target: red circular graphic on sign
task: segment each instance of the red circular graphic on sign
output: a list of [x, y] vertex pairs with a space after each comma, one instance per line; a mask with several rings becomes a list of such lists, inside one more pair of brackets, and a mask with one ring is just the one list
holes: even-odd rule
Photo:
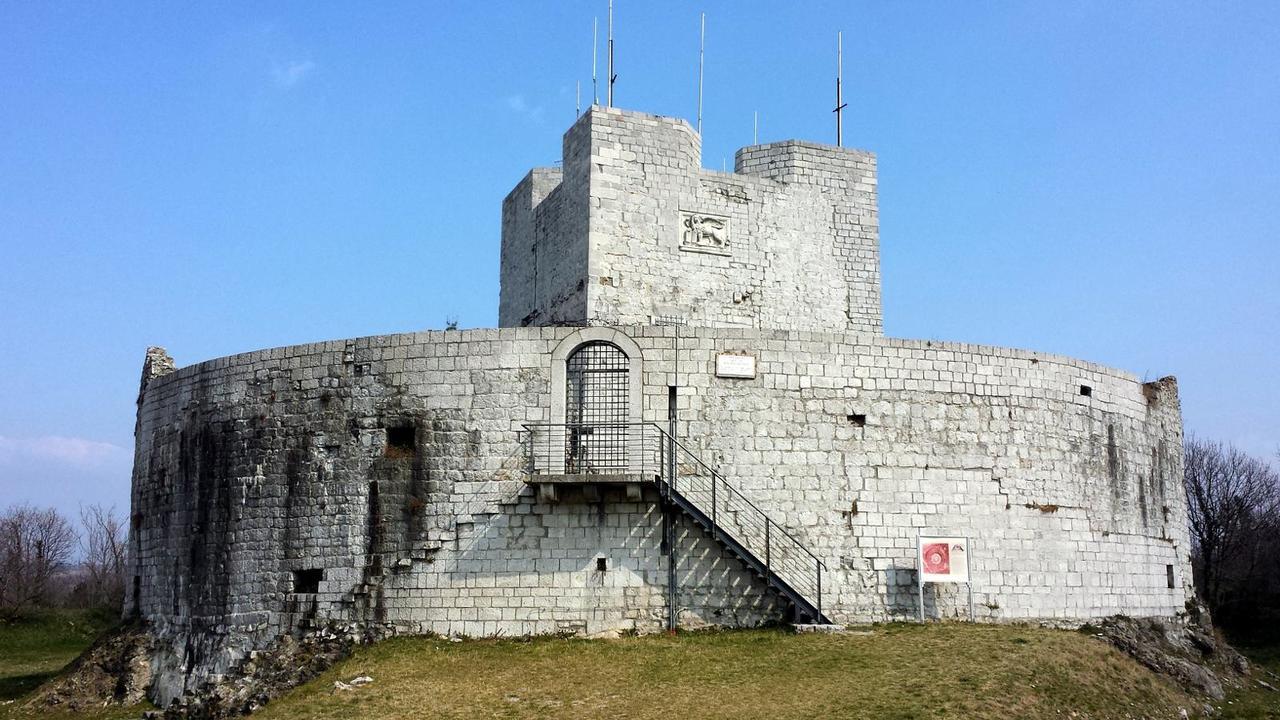
[[949, 547], [947, 543], [933, 543], [924, 545], [923, 556], [924, 572], [931, 574], [939, 574], [943, 575], [950, 574], [950, 566]]

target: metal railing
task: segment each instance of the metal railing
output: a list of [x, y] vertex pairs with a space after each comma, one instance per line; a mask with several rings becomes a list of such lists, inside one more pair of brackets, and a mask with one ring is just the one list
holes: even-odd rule
[[527, 473], [531, 475], [643, 475], [653, 481], [662, 473], [664, 447], [660, 428], [652, 423], [579, 423], [575, 424], [525, 424], [523, 440]]
[[657, 484], [664, 500], [676, 504], [769, 581], [816, 622], [825, 622], [822, 611], [824, 563], [798, 540], [716, 471], [656, 423], [616, 423], [608, 424], [525, 424], [524, 444], [529, 475], [634, 475]]

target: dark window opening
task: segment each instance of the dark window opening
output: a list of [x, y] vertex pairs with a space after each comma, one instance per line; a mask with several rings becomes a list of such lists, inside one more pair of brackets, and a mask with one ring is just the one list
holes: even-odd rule
[[135, 575], [132, 580], [132, 615], [137, 618], [140, 614], [141, 602], [141, 576]]
[[596, 570], [599, 572], [603, 572], [607, 571], [607, 558], [601, 557], [596, 559]]
[[858, 414], [856, 413], [847, 415], [847, 420], [856, 427], [865, 427], [867, 416], [864, 414]]
[[323, 578], [323, 569], [303, 569], [293, 571], [294, 593], [313, 594], [319, 592], [319, 585]]
[[1171, 565], [1166, 565], [1166, 570], [1167, 586], [1171, 589], [1175, 588], [1174, 566], [1170, 564]]
[[1087, 385], [1080, 385], [1079, 389], [1079, 393], [1081, 396], [1090, 397], [1092, 394], [1092, 387]]
[[403, 457], [413, 455], [415, 450], [415, 429], [411, 424], [406, 426], [388, 427], [386, 431], [386, 455]]

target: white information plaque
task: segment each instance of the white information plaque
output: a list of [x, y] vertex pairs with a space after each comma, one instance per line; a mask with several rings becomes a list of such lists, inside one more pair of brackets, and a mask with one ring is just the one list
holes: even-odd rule
[[919, 541], [918, 566], [922, 582], [945, 583], [968, 583], [968, 539], [961, 537], [932, 537], [920, 536]]
[[717, 355], [715, 373], [717, 377], [751, 379], [756, 377], [756, 360], [754, 356], [744, 354], [722, 353]]

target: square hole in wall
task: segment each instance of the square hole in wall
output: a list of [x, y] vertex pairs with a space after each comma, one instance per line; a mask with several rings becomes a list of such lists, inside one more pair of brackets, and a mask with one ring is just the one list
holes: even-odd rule
[[1171, 589], [1175, 588], [1174, 566], [1170, 564], [1166, 566], [1166, 570], [1167, 586]]
[[596, 559], [596, 572], [603, 572], [607, 571], [607, 558], [601, 557]]
[[857, 427], [865, 427], [867, 417], [865, 414], [856, 413], [847, 415], [848, 422]]
[[1091, 386], [1083, 384], [1079, 386], [1079, 393], [1081, 396], [1088, 397], [1092, 396], [1093, 390]]
[[386, 428], [386, 447], [385, 454], [389, 457], [402, 457], [414, 455], [415, 450], [415, 429], [411, 424]]
[[323, 579], [323, 569], [303, 569], [293, 571], [293, 591], [296, 593], [302, 593], [311, 594], [318, 593], [320, 583]]

